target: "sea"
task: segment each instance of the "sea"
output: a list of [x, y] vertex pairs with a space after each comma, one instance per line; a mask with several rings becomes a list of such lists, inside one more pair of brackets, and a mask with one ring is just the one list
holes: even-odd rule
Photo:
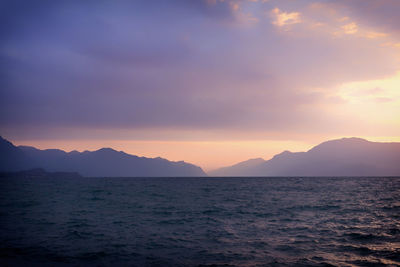
[[0, 266], [220, 266], [400, 266], [400, 178], [379, 177], [337, 178], [318, 177], [234, 178], [64, 178], [0, 178]]

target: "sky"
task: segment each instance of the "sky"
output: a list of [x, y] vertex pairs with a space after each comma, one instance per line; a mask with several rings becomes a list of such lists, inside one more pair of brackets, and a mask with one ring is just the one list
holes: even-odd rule
[[112, 1], [42, 0], [38, 1], [2, 0], [0, 6], [0, 135], [19, 145], [82, 151], [110, 147], [140, 156], [155, 157], [159, 156], [172, 160], [182, 160], [199, 165], [206, 171], [252, 158], [268, 159], [284, 150], [304, 151], [321, 142], [331, 139], [354, 136], [374, 141], [400, 141], [400, 15], [400, 0], [162, 0]]

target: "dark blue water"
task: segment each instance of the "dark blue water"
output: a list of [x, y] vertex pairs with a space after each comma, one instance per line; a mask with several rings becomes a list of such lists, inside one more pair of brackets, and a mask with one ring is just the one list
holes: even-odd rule
[[400, 266], [400, 178], [108, 178], [42, 179], [16, 178], [0, 180], [0, 265], [52, 266], [57, 265], [88, 266], [329, 266]]

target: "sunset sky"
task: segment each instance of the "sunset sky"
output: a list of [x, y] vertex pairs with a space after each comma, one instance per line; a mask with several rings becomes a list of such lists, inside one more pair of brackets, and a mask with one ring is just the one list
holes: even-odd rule
[[82, 151], [110, 147], [140, 156], [155, 157], [159, 156], [172, 160], [185, 160], [208, 170], [256, 157], [267, 159], [284, 150], [304, 151], [323, 141], [336, 138], [355, 136], [375, 141], [400, 141], [400, 0], [190, 0], [84, 1], [31, 1], [7, 0], [0, 2], [0, 135], [18, 145], [31, 145], [40, 148], [56, 148]]

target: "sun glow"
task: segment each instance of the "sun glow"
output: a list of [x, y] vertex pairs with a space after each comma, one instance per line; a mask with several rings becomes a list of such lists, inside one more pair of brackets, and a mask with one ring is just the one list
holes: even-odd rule
[[382, 123], [386, 125], [394, 131], [398, 133], [400, 129], [400, 71], [393, 76], [381, 79], [353, 82], [341, 85], [339, 89], [340, 95], [346, 102], [347, 110], [348, 112], [357, 113], [359, 117], [365, 120], [369, 120], [371, 122]]

